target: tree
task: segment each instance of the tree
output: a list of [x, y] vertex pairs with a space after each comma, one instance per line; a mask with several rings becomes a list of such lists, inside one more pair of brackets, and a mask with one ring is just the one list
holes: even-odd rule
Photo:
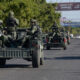
[[6, 2], [6, 3], [4, 2], [0, 2], [0, 18], [3, 20], [5, 20], [6, 16], [7, 16], [9, 11], [11, 10], [14, 11], [15, 15], [19, 20], [20, 21], [20, 25], [18, 26], [23, 27], [29, 27], [30, 25], [29, 26], [30, 22], [30, 19], [33, 18], [37, 19], [39, 21], [40, 25], [41, 27], [42, 25], [43, 31], [48, 30], [53, 24], [55, 20], [59, 25], [59, 22], [60, 14], [55, 12], [55, 8], [56, 4], [52, 5], [54, 4], [48, 4], [47, 5], [46, 0], [5, 0]]

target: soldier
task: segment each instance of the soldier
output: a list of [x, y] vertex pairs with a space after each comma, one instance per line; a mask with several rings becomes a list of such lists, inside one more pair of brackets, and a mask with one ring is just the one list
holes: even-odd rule
[[37, 21], [38, 20], [32, 19], [30, 21], [31, 29], [30, 27], [30, 32], [34, 35], [38, 35], [42, 33], [41, 29]]
[[14, 12], [12, 11], [10, 11], [6, 20], [7, 32], [11, 37], [12, 39], [16, 39], [16, 28], [19, 24], [19, 20], [14, 17]]
[[34, 37], [38, 37], [36, 38], [41, 40], [42, 38], [41, 39], [42, 33], [42, 31], [40, 27], [38, 22], [36, 21], [38, 20], [31, 19], [31, 31], [33, 35], [33, 39]]
[[31, 19], [30, 22], [30, 27], [31, 25], [30, 30], [33, 35], [37, 30], [37, 21], [35, 19]]
[[19, 40], [18, 41], [20, 45], [19, 47], [24, 46], [28, 47], [29, 46], [25, 44], [28, 43], [29, 44], [31, 38], [33, 39], [35, 36], [39, 39], [40, 39], [41, 30], [39, 26], [39, 25], [35, 19], [31, 19], [30, 22], [31, 27], [27, 30], [27, 34], [31, 36], [31, 37], [26, 37], [26, 36]]
[[35, 19], [31, 19], [30, 21], [30, 25], [31, 27], [27, 30], [27, 34], [32, 36], [27, 38], [28, 37], [25, 37], [22, 39], [18, 41], [21, 45], [22, 46], [26, 46], [27, 48], [28, 46], [27, 44], [27, 47], [25, 41], [26, 42], [29, 43], [31, 38], [33, 39], [36, 35], [37, 39], [40, 39], [41, 35], [39, 34], [41, 34], [41, 30], [39, 26], [39, 25]]
[[55, 21], [54, 24], [52, 26], [52, 31], [56, 31], [58, 28], [57, 23]]
[[52, 26], [51, 29], [52, 29], [52, 33], [49, 34], [49, 36], [54, 36], [56, 33], [56, 35], [60, 35], [60, 32], [57, 24], [56, 21], [55, 21]]
[[4, 33], [3, 38], [4, 36], [3, 41], [7, 46], [11, 46], [11, 44], [10, 43], [16, 44], [15, 43], [15, 41], [17, 36], [16, 32], [16, 28], [19, 24], [19, 20], [14, 17], [14, 12], [12, 11], [10, 11], [7, 18], [5, 19], [6, 25], [5, 30], [4, 28]]

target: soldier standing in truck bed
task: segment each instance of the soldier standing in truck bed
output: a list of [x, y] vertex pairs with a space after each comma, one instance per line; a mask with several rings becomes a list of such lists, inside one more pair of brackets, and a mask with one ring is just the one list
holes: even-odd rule
[[19, 24], [19, 20], [18, 19], [14, 17], [14, 12], [12, 11], [10, 11], [6, 20], [7, 32], [12, 38], [12, 39], [16, 39], [16, 28]]
[[[11, 46], [10, 42], [11, 43], [15, 43], [16, 38], [17, 36], [16, 29], [19, 24], [19, 20], [18, 19], [14, 17], [14, 12], [12, 11], [10, 11], [7, 18], [5, 20], [6, 28], [5, 26], [4, 33], [5, 31], [3, 38], [4, 36], [4, 41], [3, 39], [4, 43], [8, 46]], [[6, 34], [5, 35], [5, 33], [6, 33]]]
[[40, 38], [40, 36], [42, 33], [41, 29], [37, 21], [38, 20], [32, 19], [31, 19], [30, 23], [31, 27], [30, 30], [33, 35], [34, 36], [38, 36], [36, 37]]
[[[30, 20], [30, 28], [27, 30], [27, 34], [32, 37], [31, 37], [28, 38], [25, 37], [17, 42], [19, 42], [21, 43], [21, 45], [24, 45], [27, 43], [29, 44], [30, 40], [35, 38], [35, 37], [37, 37], [37, 39], [41, 39], [41, 34], [42, 34], [42, 32], [37, 22], [37, 20], [33, 19]], [[25, 42], [27, 42], [25, 43]], [[24, 43], [25, 43], [25, 44]], [[28, 46], [28, 45], [27, 46]]]

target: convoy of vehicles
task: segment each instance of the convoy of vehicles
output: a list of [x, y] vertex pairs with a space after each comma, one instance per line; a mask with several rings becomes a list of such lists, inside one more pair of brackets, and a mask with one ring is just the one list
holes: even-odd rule
[[[52, 48], [58, 48], [60, 47], [64, 49], [65, 51], [67, 48], [67, 44], [70, 44], [70, 37], [68, 33], [66, 32], [59, 31], [59, 30], [58, 28], [54, 28], [54, 31], [44, 34], [43, 35], [39, 40], [36, 36], [35, 36], [28, 33], [27, 30], [27, 29], [20, 28], [22, 29], [17, 29], [16, 34], [17, 32], [17, 36], [16, 40], [11, 39], [5, 43], [3, 39], [4, 39], [5, 35], [4, 30], [0, 30], [0, 66], [4, 66], [6, 64], [6, 60], [12, 59], [15, 58], [22, 58], [28, 61], [31, 61], [32, 63], [33, 68], [37, 68], [41, 65], [43, 65], [44, 61], [43, 47], [44, 47], [48, 50], [50, 50]], [[6, 35], [7, 37], [7, 34]]]
[[[65, 51], [67, 48], [67, 44], [70, 44], [70, 37], [69, 32], [65, 31], [63, 30], [65, 29], [62, 29], [56, 26], [56, 23], [52, 28], [51, 30], [53, 31], [46, 33], [42, 34], [41, 30], [40, 32], [38, 31], [33, 34], [31, 33], [30, 29], [24, 28], [20, 28], [15, 30], [17, 31], [11, 32], [11, 34], [8, 34], [8, 27], [4, 28], [0, 30], [0, 66], [4, 66], [6, 64], [6, 60], [7, 60], [11, 59], [16, 58], [20, 59], [21, 58], [25, 60], [33, 62], [32, 63], [32, 67], [34, 68], [38, 68], [39, 66], [44, 64], [44, 57], [43, 50], [45, 47], [48, 51], [49, 50], [52, 48], [63, 48]], [[16, 38], [13, 37], [16, 36]]]

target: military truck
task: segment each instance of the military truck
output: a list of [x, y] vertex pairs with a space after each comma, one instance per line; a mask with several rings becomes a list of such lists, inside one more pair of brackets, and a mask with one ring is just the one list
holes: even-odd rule
[[28, 61], [31, 61], [32, 63], [33, 68], [38, 68], [41, 64], [42, 66], [44, 61], [43, 50], [43, 44], [41, 38], [40, 39], [33, 35], [28, 32], [27, 33], [27, 29], [17, 29], [16, 31], [17, 35], [16, 40], [12, 39], [9, 39], [5, 44], [4, 39], [4, 37], [8, 35], [7, 34], [5, 30], [1, 30], [0, 33], [0, 66], [4, 66], [6, 64], [6, 60], [12, 59], [15, 58], [20, 58], [18, 59], [22, 58]]
[[49, 50], [51, 48], [57, 48], [62, 47], [65, 51], [67, 48], [67, 40], [65, 34], [62, 32], [60, 32], [58, 27], [54, 27], [52, 31], [53, 32], [48, 33], [48, 35], [46, 39], [47, 43], [46, 44], [46, 49]]

